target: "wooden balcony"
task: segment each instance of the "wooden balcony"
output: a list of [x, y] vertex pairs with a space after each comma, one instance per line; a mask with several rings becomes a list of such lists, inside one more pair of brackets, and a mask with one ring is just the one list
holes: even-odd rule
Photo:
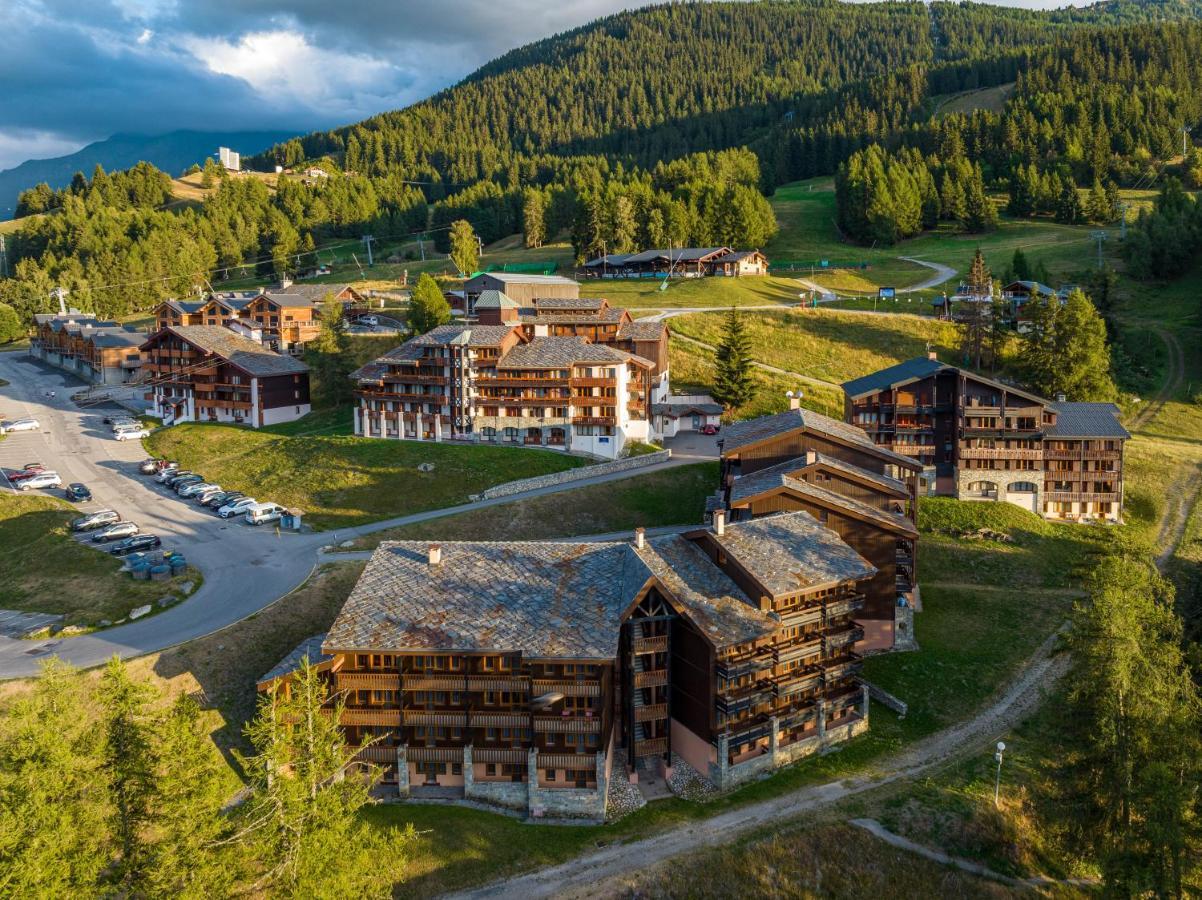
[[228, 400], [213, 396], [198, 393], [196, 396], [196, 402], [198, 407], [202, 407], [233, 410], [243, 410], [248, 411], [252, 409], [252, 404], [248, 401]]
[[445, 385], [449, 382], [449, 378], [445, 376], [441, 376], [414, 374], [398, 374], [383, 375], [380, 380], [385, 383], [436, 385]]
[[1077, 492], [1049, 491], [1044, 494], [1044, 499], [1051, 502], [1118, 502], [1120, 495], [1116, 492]]
[[528, 757], [528, 751], [520, 748], [503, 748], [477, 747], [473, 746], [472, 755], [473, 763], [526, 764]]
[[892, 444], [889, 449], [896, 453], [909, 456], [915, 456], [932, 455], [936, 452], [937, 448], [933, 445]]
[[345, 726], [354, 725], [383, 725], [400, 726], [402, 722], [402, 714], [400, 709], [383, 709], [347, 708], [342, 712], [341, 724]]
[[353, 760], [357, 762], [364, 762], [380, 764], [395, 763], [397, 758], [397, 748], [377, 744], [364, 748], [355, 748], [349, 745], [347, 750], [355, 750]]
[[340, 690], [400, 690], [400, 676], [395, 674], [348, 672], [339, 671], [335, 675], [335, 685]]
[[468, 691], [526, 692], [530, 691], [530, 679], [523, 676], [477, 675], [468, 675], [466, 678]]
[[519, 711], [507, 712], [477, 712], [473, 711], [470, 716], [470, 727], [475, 728], [529, 728], [531, 723], [531, 717], [529, 713]]
[[1082, 451], [1074, 449], [1073, 450], [1055, 449], [1045, 449], [1043, 452], [1043, 458], [1050, 460], [1078, 460], [1082, 458]]
[[404, 675], [402, 679], [402, 689], [406, 691], [460, 691], [465, 690], [465, 677], [461, 675]]
[[600, 406], [614, 408], [617, 404], [619, 399], [615, 396], [596, 396], [572, 393], [570, 397], [572, 405], [576, 406], [591, 407]]
[[601, 691], [600, 684], [595, 681], [587, 681], [579, 682], [549, 679], [534, 679], [531, 683], [532, 692], [539, 695], [550, 692], [557, 692], [569, 696], [578, 696], [595, 697], [600, 696]]
[[632, 650], [634, 654], [643, 654], [661, 652], [666, 652], [668, 649], [668, 635], [641, 638], [637, 638], [633, 641]]
[[594, 769], [596, 765], [596, 756], [594, 752], [576, 754], [558, 753], [549, 753], [537, 752], [537, 766], [541, 769]]
[[816, 671], [796, 671], [782, 677], [773, 683], [772, 688], [775, 696], [782, 697], [805, 692], [819, 687], [822, 679], [821, 673]]
[[504, 388], [537, 387], [546, 387], [551, 385], [564, 384], [569, 380], [561, 376], [524, 376], [516, 377], [494, 376], [479, 376], [474, 379], [474, 383], [481, 388], [493, 387]]
[[1044, 458], [1044, 452], [1038, 449], [980, 448], [965, 447], [959, 449], [959, 456], [963, 459], [988, 459], [1040, 460]]
[[426, 762], [461, 763], [463, 759], [463, 747], [419, 747], [409, 746], [406, 751], [407, 761], [414, 762]]
[[640, 757], [663, 754], [668, 752], [668, 738], [656, 738], [648, 740], [634, 742], [635, 757]]
[[404, 709], [403, 714], [404, 725], [410, 726], [467, 727], [468, 714], [463, 711], [434, 711], [414, 709]]
[[573, 416], [571, 420], [573, 425], [582, 426], [612, 426], [616, 425], [616, 417], [594, 416]]
[[601, 719], [594, 717], [564, 716], [535, 716], [533, 720], [533, 727], [536, 731], [548, 733], [560, 733], [589, 734], [600, 733], [601, 727]]
[[616, 386], [616, 379], [610, 378], [586, 377], [571, 377], [569, 380], [569, 386], [573, 388], [608, 387], [612, 388]]
[[668, 704], [652, 704], [635, 708], [634, 718], [635, 722], [642, 722], [666, 719], [668, 714]]
[[1085, 459], [1094, 460], [1120, 460], [1122, 457], [1122, 452], [1118, 450], [1085, 450], [1082, 455]]
[[634, 687], [638, 688], [663, 686], [668, 684], [668, 674], [666, 670], [652, 670], [650, 671], [638, 672], [634, 673]]

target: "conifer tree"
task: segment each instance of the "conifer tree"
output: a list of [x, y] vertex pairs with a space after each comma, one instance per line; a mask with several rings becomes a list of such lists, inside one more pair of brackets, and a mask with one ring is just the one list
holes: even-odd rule
[[527, 248], [538, 248], [542, 246], [546, 238], [546, 195], [539, 189], [530, 187], [523, 191], [522, 221], [524, 236], [524, 243]]
[[1057, 222], [1064, 224], [1077, 224], [1084, 220], [1085, 212], [1078, 189], [1071, 178], [1064, 179], [1056, 205], [1055, 218]]
[[1055, 298], [1031, 297], [1026, 306], [1029, 329], [1022, 335], [1023, 347], [1022, 357], [1028, 381], [1037, 392], [1049, 397], [1063, 393], [1071, 401], [1112, 401], [1116, 391], [1110, 372], [1110, 358], [1106, 340], [1105, 323], [1085, 294], [1078, 289], [1071, 292], [1063, 305]]
[[722, 340], [717, 349], [715, 361], [716, 367], [713, 395], [716, 400], [730, 408], [741, 406], [750, 400], [756, 390], [752, 366], [750, 341], [745, 332], [743, 322], [736, 308], [731, 307], [725, 318]]
[[477, 271], [479, 264], [479, 246], [476, 235], [471, 225], [467, 220], [460, 219], [452, 223], [450, 234], [450, 257], [452, 262], [461, 275], [466, 277]]
[[451, 321], [451, 310], [440, 287], [430, 274], [422, 272], [412, 293], [408, 314], [408, 324], [411, 332], [415, 335], [424, 334], [433, 328]]
[[330, 293], [324, 298], [321, 309], [321, 325], [319, 335], [309, 346], [308, 361], [315, 377], [315, 389], [317, 397], [323, 406], [334, 407], [349, 400], [354, 387], [349, 376], [354, 367], [354, 362], [342, 303]]
[[1027, 258], [1021, 248], [1016, 248], [1013, 255], [1011, 263], [1011, 270], [1014, 280], [1031, 280], [1031, 269]]
[[1085, 211], [1089, 220], [1098, 223], [1107, 223], [1110, 219], [1110, 208], [1105, 189], [1100, 179], [1094, 179], [1085, 207]]
[[963, 225], [965, 230], [970, 233], [982, 233], [997, 228], [997, 212], [992, 202], [985, 193], [981, 170], [979, 164], [974, 170], [965, 187]]

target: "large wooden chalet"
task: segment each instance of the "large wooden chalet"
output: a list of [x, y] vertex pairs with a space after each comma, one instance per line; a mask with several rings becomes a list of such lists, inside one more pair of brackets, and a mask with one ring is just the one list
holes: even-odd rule
[[728, 525], [720, 512], [711, 528], [647, 539], [640, 528], [631, 542], [384, 543], [376, 550], [328, 634], [308, 640], [259, 682], [260, 690], [285, 690], [302, 656], [326, 673], [331, 691], [346, 700], [341, 722], [349, 745], [364, 746], [358, 759], [381, 767], [383, 780], [402, 796], [459, 797], [536, 816], [604, 819], [610, 779], [669, 774], [677, 757], [722, 788], [730, 787], [857, 734], [868, 727], [867, 688], [858, 683], [858, 616], [874, 567], [806, 512], [791, 512]]
[[709, 509], [723, 510], [735, 522], [790, 510], [803, 510], [829, 528], [873, 566], [876, 573], [864, 584], [865, 604], [857, 619], [866, 630], [862, 650], [888, 650], [912, 636], [912, 611], [920, 606], [917, 573], [917, 504], [919, 463], [877, 445], [861, 430], [821, 414], [795, 407], [783, 413], [728, 425], [720, 438], [722, 484]]
[[933, 354], [898, 364], [844, 384], [847, 421], [867, 431], [878, 445], [914, 459], [924, 468], [929, 491], [968, 500], [1008, 501], [1053, 520], [1118, 522], [1122, 519], [1124, 442], [1131, 436], [1118, 420], [1118, 408], [1112, 404], [1054, 401], [938, 361]]
[[767, 257], [759, 250], [735, 250], [729, 247], [651, 249], [635, 253], [608, 254], [588, 260], [583, 267], [585, 274], [591, 277], [622, 278], [677, 276], [685, 277], [767, 275], [769, 267]]
[[36, 332], [31, 340], [30, 355], [44, 362], [70, 372], [94, 384], [117, 385], [135, 382], [140, 378], [142, 358], [139, 348], [146, 335], [111, 321], [102, 321], [88, 314], [71, 311], [64, 314], [35, 314]]

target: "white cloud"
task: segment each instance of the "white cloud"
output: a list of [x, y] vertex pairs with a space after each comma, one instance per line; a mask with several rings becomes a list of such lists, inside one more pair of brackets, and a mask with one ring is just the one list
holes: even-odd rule
[[140, 45], [145, 45], [154, 37], [154, 31], [148, 28], [145, 28], [135, 41]]
[[51, 132], [16, 130], [0, 130], [0, 170], [11, 168], [27, 160], [51, 158], [72, 153], [79, 149], [86, 141], [64, 137]]

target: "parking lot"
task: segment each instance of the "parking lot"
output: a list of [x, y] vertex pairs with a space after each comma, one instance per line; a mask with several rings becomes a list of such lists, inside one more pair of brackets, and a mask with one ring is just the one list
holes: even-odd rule
[[[18, 470], [28, 463], [41, 463], [61, 476], [64, 484], [83, 483], [92, 493], [92, 501], [76, 504], [81, 514], [111, 508], [144, 532], [161, 537], [164, 545], [180, 551], [204, 574], [204, 585], [188, 600], [157, 615], [110, 630], [56, 642], [16, 641], [0, 635], [0, 677], [32, 674], [39, 658], [53, 652], [78, 665], [98, 664], [114, 653], [147, 652], [211, 632], [261, 608], [267, 598], [281, 597], [304, 580], [312, 569], [315, 549], [327, 540], [318, 535], [278, 534], [273, 527], [251, 527], [241, 520], [222, 520], [208, 509], [181, 498], [138, 471], [138, 463], [147, 456], [139, 440], [117, 441], [102, 418], [117, 407], [78, 408], [69, 397], [83, 386], [77, 379], [16, 352], [0, 353], [0, 377], [10, 383], [0, 388], [0, 419], [36, 418], [42, 427], [38, 431], [10, 433], [0, 443], [0, 469]], [[61, 488], [36, 492], [62, 498]], [[12, 490], [6, 478], [1, 480], [0, 491]]]

